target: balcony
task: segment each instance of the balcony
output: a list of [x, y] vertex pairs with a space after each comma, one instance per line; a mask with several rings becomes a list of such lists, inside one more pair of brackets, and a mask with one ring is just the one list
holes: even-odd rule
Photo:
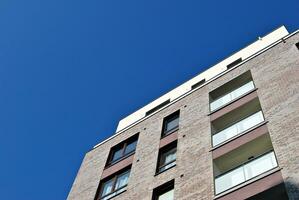
[[244, 95], [248, 93], [254, 89], [255, 89], [255, 87], [253, 83], [253, 81], [251, 81], [234, 90], [220, 97], [215, 100], [213, 100], [210, 104], [210, 111], [212, 112], [235, 100]]
[[254, 97], [254, 98], [242, 105], [237, 107], [230, 111], [211, 121], [212, 147], [215, 148], [235, 138], [244, 133], [248, 132], [248, 131], [264, 121], [264, 118], [261, 110], [262, 110], [258, 97]]
[[259, 124], [264, 121], [264, 117], [263, 116], [262, 111], [259, 111], [234, 124], [218, 132], [212, 136], [212, 140], [213, 146], [214, 147], [234, 137]]
[[222, 110], [219, 108], [222, 108], [234, 101], [245, 95], [249, 93], [255, 89], [253, 82], [252, 76], [250, 71], [248, 71], [244, 73], [226, 83], [215, 89], [209, 93], [210, 103], [210, 112], [213, 113], [217, 110]]
[[260, 156], [246, 162], [239, 166], [220, 175], [215, 178], [215, 193], [218, 194], [223, 192], [232, 188], [264, 173], [278, 166], [275, 155], [273, 151], [264, 154]]
[[[265, 133], [260, 135], [241, 145], [231, 149], [224, 154], [217, 156], [213, 161], [213, 166], [215, 185], [215, 192], [217, 195], [221, 195], [224, 193], [234, 191], [234, 188], [238, 188], [245, 185], [250, 182], [249, 180], [267, 171], [268, 171], [267, 162], [271, 156], [265, 156], [273, 152], [273, 147], [269, 133]], [[276, 158], [273, 167], [277, 166]], [[267, 170], [264, 170], [264, 165]]]

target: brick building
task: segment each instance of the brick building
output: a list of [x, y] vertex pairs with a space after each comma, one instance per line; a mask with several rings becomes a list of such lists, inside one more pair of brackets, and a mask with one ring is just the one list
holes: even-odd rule
[[217, 199], [221, 200], [256, 199], [299, 199], [299, 30], [289, 34], [287, 30], [282, 26], [208, 69], [120, 121], [116, 132], [113, 136], [98, 144], [86, 154], [69, 194], [68, 200], [170, 200], [174, 199], [178, 200]]

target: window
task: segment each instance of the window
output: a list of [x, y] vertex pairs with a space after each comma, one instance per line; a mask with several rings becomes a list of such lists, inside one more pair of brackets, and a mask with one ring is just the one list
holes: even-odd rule
[[158, 200], [173, 200], [174, 198], [174, 189], [169, 190], [171, 191], [166, 192], [163, 194], [159, 195]]
[[175, 142], [168, 145], [160, 150], [158, 160], [157, 173], [160, 173], [176, 165], [176, 157], [177, 143], [175, 140]]
[[174, 200], [174, 180], [172, 180], [168, 182], [159, 187], [154, 189], [153, 196], [152, 200]]
[[147, 116], [153, 113], [161, 108], [165, 106], [169, 103], [170, 103], [170, 99], [168, 99], [168, 100], [162, 103], [148, 111], [147, 111], [145, 115]]
[[240, 58], [227, 65], [227, 69], [229, 69], [233, 67], [242, 62], [242, 58]]
[[299, 51], [299, 42], [295, 44], [297, 45], [296, 46]]
[[191, 86], [191, 88], [192, 90], [200, 86], [205, 83], [205, 79], [202, 79], [202, 80], [198, 82]]
[[170, 115], [165, 118], [164, 119], [163, 123], [162, 136], [163, 137], [169, 134], [178, 129], [179, 125], [179, 113], [180, 115], [179, 111], [176, 111], [176, 112]]
[[114, 164], [122, 159], [127, 157], [135, 152], [136, 147], [138, 138], [138, 134], [117, 145], [111, 149], [108, 161], [106, 166], [108, 166]]
[[130, 170], [127, 170], [123, 172], [115, 175], [104, 181], [100, 184], [100, 194], [98, 198], [95, 199], [100, 200], [107, 200], [125, 191], [127, 186], [130, 173]]

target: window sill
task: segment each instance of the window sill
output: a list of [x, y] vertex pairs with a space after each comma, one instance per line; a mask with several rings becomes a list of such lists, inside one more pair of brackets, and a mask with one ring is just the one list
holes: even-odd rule
[[[113, 196], [107, 198], [107, 197], [100, 198], [99, 200], [105, 200], [103, 199], [108, 200], [109, 200], [114, 198], [122, 194], [127, 191], [126, 187], [124, 190], [118, 193]], [[116, 190], [115, 192], [117, 192]], [[105, 199], [106, 198], [108, 199]]]

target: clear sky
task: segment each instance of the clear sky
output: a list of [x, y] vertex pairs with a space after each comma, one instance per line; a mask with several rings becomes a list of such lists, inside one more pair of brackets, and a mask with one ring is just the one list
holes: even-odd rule
[[283, 24], [292, 32], [299, 28], [299, 0], [271, 1], [252, 0], [248, 1], [154, 0], [149, 1], [139, 0], [2, 0], [0, 4], [0, 168], [0, 200], [55, 200], [66, 199], [84, 155], [92, 146], [113, 134], [119, 120], [234, 52]]

